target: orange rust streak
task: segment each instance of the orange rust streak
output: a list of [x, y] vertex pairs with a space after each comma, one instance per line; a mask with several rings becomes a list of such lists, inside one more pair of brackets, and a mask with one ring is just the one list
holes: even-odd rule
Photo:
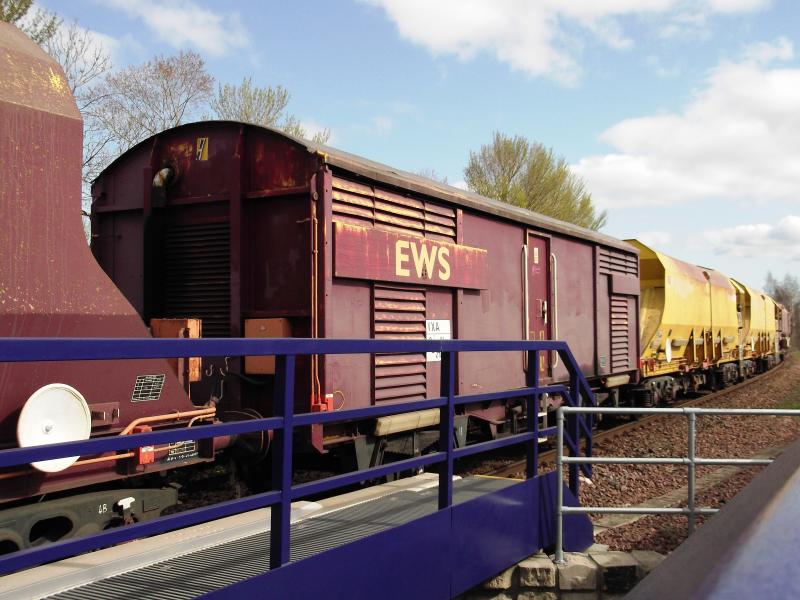
[[170, 414], [149, 416], [136, 419], [129, 424], [119, 435], [129, 435], [133, 428], [139, 425], [149, 423], [203, 416], [207, 417], [214, 416], [216, 411], [214, 407], [202, 409], [193, 411], [177, 412]]
[[134, 456], [134, 452], [129, 452], [127, 453], [104, 456], [76, 461], [71, 467], [98, 463], [105, 462], [130, 458]]

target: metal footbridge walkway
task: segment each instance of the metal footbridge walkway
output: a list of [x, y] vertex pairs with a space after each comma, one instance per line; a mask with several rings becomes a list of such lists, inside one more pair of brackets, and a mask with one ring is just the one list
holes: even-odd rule
[[[269, 430], [273, 431], [271, 491], [0, 556], [0, 574], [16, 573], [0, 580], [0, 591], [31, 568], [48, 563], [51, 572], [68, 557], [237, 515], [263, 513], [264, 523], [241, 536], [95, 581], [57, 594], [55, 598], [187, 598], [202, 597], [316, 598], [320, 597], [449, 598], [459, 594], [555, 541], [556, 473], [538, 475], [538, 438], [555, 435], [555, 427], [539, 431], [537, 419], [530, 419], [531, 430], [490, 441], [455, 447], [454, 420], [457, 407], [471, 402], [520, 398], [526, 402], [527, 414], [537, 414], [541, 394], [560, 395], [567, 406], [593, 404], [593, 395], [566, 343], [554, 341], [376, 340], [243, 339], [0, 339], [0, 361], [99, 360], [169, 357], [271, 355], [276, 357], [274, 417], [0, 451], [0, 468], [67, 456], [84, 455]], [[332, 412], [294, 414], [295, 357], [313, 354], [442, 352], [441, 396], [431, 399]], [[359, 420], [428, 409], [440, 410], [438, 452], [292, 486], [293, 428], [326, 422]], [[527, 387], [499, 392], [465, 395], [456, 394], [457, 352], [523, 351], [527, 356]], [[437, 469], [433, 485], [419, 491], [401, 490], [351, 506], [299, 519], [291, 511], [303, 499], [354, 484], [425, 467]], [[525, 481], [452, 477], [455, 459], [514, 444], [524, 444], [528, 458]], [[572, 454], [591, 453], [591, 417], [576, 415], [568, 422], [564, 439]], [[558, 352], [569, 373], [569, 382], [556, 385], [539, 385], [539, 352]], [[581, 550], [591, 543], [592, 527], [585, 515], [569, 515], [564, 522], [564, 548]], [[566, 504], [577, 504], [579, 466], [570, 467], [568, 488], [562, 484]]]

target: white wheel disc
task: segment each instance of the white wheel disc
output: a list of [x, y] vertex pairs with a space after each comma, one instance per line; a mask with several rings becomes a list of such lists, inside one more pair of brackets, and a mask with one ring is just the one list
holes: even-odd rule
[[[90, 438], [91, 428], [91, 412], [85, 399], [77, 390], [66, 384], [55, 383], [44, 386], [32, 394], [23, 407], [17, 423], [17, 439], [20, 447], [29, 447], [63, 442], [84, 440]], [[79, 456], [73, 456], [30, 463], [34, 468], [40, 471], [51, 473], [62, 471], [78, 460]]]

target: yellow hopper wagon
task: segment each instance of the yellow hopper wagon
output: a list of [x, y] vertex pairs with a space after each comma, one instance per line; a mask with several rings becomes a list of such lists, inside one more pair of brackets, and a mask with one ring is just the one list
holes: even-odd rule
[[636, 240], [626, 240], [640, 251], [641, 314], [640, 319], [641, 349], [640, 367], [641, 379], [632, 392], [634, 405], [649, 406], [674, 400], [679, 394], [705, 387], [716, 388], [737, 380], [740, 376], [739, 357], [740, 329], [737, 308], [737, 288], [728, 277], [714, 270], [689, 264], [662, 254]]
[[751, 288], [736, 280], [731, 280], [737, 294], [737, 311], [740, 319], [739, 346], [736, 353], [739, 360], [740, 373], [743, 378], [768, 369], [780, 360], [780, 334], [783, 330], [783, 308], [765, 293]]

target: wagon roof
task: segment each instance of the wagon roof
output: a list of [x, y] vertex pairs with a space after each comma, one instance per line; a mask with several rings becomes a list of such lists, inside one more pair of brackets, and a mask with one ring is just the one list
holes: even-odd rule
[[[190, 128], [212, 123], [246, 125], [255, 129], [262, 129], [287, 139], [306, 148], [308, 152], [316, 154], [327, 164], [365, 178], [433, 197], [467, 208], [489, 213], [493, 215], [621, 250], [638, 255], [638, 249], [614, 237], [556, 219], [458, 188], [325, 145], [312, 142], [286, 133], [280, 130], [253, 124], [222, 120], [190, 123], [179, 126], [173, 129]], [[136, 146], [146, 144], [148, 139]]]

